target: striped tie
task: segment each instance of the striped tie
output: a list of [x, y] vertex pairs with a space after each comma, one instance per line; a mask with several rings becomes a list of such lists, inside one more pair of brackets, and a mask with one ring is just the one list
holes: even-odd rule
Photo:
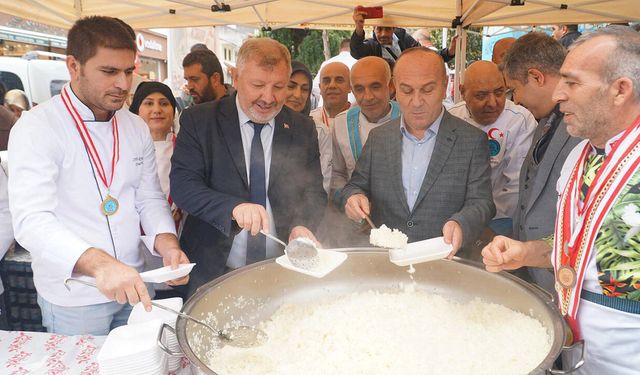
[[604, 150], [596, 149], [596, 153], [588, 155], [584, 171], [580, 194], [580, 199], [584, 202], [588, 191], [600, 167], [603, 165], [605, 158]]

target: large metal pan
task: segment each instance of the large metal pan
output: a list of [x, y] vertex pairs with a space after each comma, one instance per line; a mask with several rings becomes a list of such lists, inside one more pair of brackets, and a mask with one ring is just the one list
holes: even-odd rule
[[[231, 272], [204, 285], [184, 305], [183, 312], [200, 319], [212, 318], [217, 327], [240, 324], [253, 325], [269, 318], [283, 303], [301, 303], [354, 292], [372, 290], [397, 290], [399, 284], [409, 282], [407, 268], [396, 266], [389, 262], [387, 251], [371, 248], [345, 249], [349, 256], [344, 264], [321, 280], [283, 269], [272, 260], [263, 261]], [[479, 297], [486, 301], [500, 304], [538, 319], [548, 330], [552, 337], [552, 345], [548, 355], [531, 373], [535, 374], [550, 373], [560, 374], [572, 372], [552, 370], [554, 362], [563, 349], [565, 326], [557, 307], [549, 294], [507, 273], [494, 274], [485, 271], [482, 265], [467, 260], [457, 259], [453, 261], [442, 260], [415, 265], [416, 270], [414, 277], [418, 289], [448, 296], [452, 299], [463, 302]], [[177, 337], [180, 347], [189, 360], [205, 374], [217, 374], [206, 366], [204, 360], [209, 345], [203, 344], [201, 328], [179, 317], [176, 324]]]

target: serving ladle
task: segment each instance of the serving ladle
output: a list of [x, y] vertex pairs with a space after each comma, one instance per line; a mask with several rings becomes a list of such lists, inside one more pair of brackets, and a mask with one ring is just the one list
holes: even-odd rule
[[[247, 326], [237, 326], [219, 330], [208, 324], [187, 314], [181, 312], [165, 306], [151, 300], [151, 305], [158, 308], [175, 314], [202, 326], [206, 328], [214, 334], [219, 339], [222, 344], [243, 348], [248, 348], [262, 345], [266, 342], [268, 338], [266, 333], [258, 328]], [[75, 282], [92, 287], [97, 288], [96, 284], [92, 282], [75, 278], [67, 278], [64, 282], [65, 287], [70, 291], [69, 282]]]
[[260, 233], [285, 247], [285, 253], [293, 266], [306, 270], [310, 270], [318, 266], [320, 260], [317, 247], [311, 239], [304, 237], [299, 237], [291, 241], [287, 244], [276, 237], [262, 230], [261, 229]]

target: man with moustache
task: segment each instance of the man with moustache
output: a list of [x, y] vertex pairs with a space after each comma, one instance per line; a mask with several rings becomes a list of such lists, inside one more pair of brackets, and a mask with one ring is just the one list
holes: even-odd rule
[[201, 265], [192, 271], [189, 293], [193, 293], [198, 287], [230, 270], [282, 254], [282, 247], [260, 234], [261, 230], [289, 240], [301, 237], [315, 239], [312, 232], [318, 223], [326, 203], [326, 195], [322, 185], [317, 136], [311, 119], [284, 106], [288, 93], [287, 86], [291, 73], [291, 59], [287, 48], [271, 38], [250, 38], [242, 45], [238, 53], [237, 66], [233, 78], [237, 93], [214, 102], [205, 103], [184, 111], [181, 117], [181, 127], [172, 159], [172, 167], [170, 176], [172, 196], [177, 205], [189, 213], [181, 237], [183, 247], [192, 260]]
[[193, 99], [193, 103], [198, 104], [216, 100], [228, 94], [228, 90], [224, 83], [224, 74], [220, 63], [216, 55], [210, 49], [196, 49], [186, 55], [183, 60], [184, 78], [186, 81], [186, 87]]
[[502, 73], [494, 63], [489, 61], [478, 61], [473, 63], [466, 69], [463, 82], [460, 86], [460, 91], [464, 100], [448, 110], [452, 115], [457, 116], [487, 133], [490, 156], [493, 199], [496, 206], [496, 215], [491, 222], [490, 227], [493, 232], [509, 236], [512, 231], [512, 219], [515, 212], [518, 198], [519, 175], [521, 167], [531, 143], [532, 136], [537, 124], [534, 118], [528, 110], [506, 99], [506, 88]]
[[[380, 57], [388, 61], [393, 65], [403, 51], [407, 49], [421, 46], [421, 44], [417, 41], [402, 28], [397, 28], [382, 20], [378, 20], [378, 25], [374, 27], [373, 37], [365, 40], [365, 33], [364, 29], [366, 13], [359, 4], [354, 9], [352, 17], [355, 24], [355, 29], [351, 37], [350, 45], [351, 55], [356, 59], [360, 59], [367, 56], [375, 56]], [[448, 48], [444, 48], [438, 52], [445, 62], [447, 62], [455, 57], [455, 53], [457, 37], [453, 37]]]
[[[553, 91], [561, 79], [560, 68], [565, 58], [566, 51], [556, 40], [544, 33], [535, 32], [524, 35], [517, 40], [505, 55], [502, 66], [507, 85], [512, 92], [514, 102], [527, 108], [539, 122], [533, 136], [532, 142], [520, 172], [519, 195], [513, 220], [513, 229], [512, 238], [522, 241], [539, 240], [552, 235], [556, 216], [557, 194], [555, 186], [567, 156], [580, 140], [569, 135], [558, 105], [552, 98]], [[548, 269], [529, 267], [527, 270], [533, 281], [551, 293], [555, 293], [553, 273]]]
[[[329, 192], [331, 177], [331, 163], [333, 151], [332, 146], [331, 129], [333, 128], [335, 117], [340, 113], [350, 108], [350, 104], [348, 100], [348, 96], [351, 90], [350, 88], [349, 69], [346, 65], [340, 62], [332, 62], [322, 67], [319, 74], [320, 86], [320, 90], [323, 100], [323, 105], [311, 111], [310, 115], [314, 120], [319, 137], [321, 160], [321, 164], [323, 175], [323, 185], [326, 191]], [[323, 144], [328, 145], [323, 148]], [[321, 140], [327, 140], [322, 143]]]
[[335, 198], [340, 189], [347, 183], [355, 167], [357, 161], [362, 152], [362, 147], [366, 142], [370, 131], [375, 128], [387, 122], [400, 116], [400, 109], [397, 103], [390, 100], [392, 83], [389, 65], [382, 58], [371, 56], [360, 59], [352, 68], [350, 78], [351, 88], [358, 105], [336, 116], [332, 130], [333, 151], [331, 185], [331, 198]]
[[[557, 184], [559, 198], [557, 220], [553, 239], [522, 242], [499, 236], [482, 251], [487, 270], [495, 272], [527, 266], [552, 267], [555, 273], [558, 305], [570, 328], [568, 342], [584, 340], [584, 364], [575, 374], [613, 374], [628, 375], [640, 373], [640, 362], [636, 359], [640, 346], [640, 268], [637, 261], [640, 251], [638, 194], [640, 190], [640, 35], [627, 27], [607, 27], [584, 35], [573, 43], [560, 71], [561, 79], [552, 96], [559, 103], [569, 134], [585, 139], [568, 156]], [[563, 353], [564, 364], [572, 366], [582, 355], [577, 350]]]
[[[143, 266], [143, 257], [139, 250], [141, 227], [147, 235], [145, 243], [154, 255], [161, 255], [166, 266], [190, 262], [180, 249], [170, 208], [161, 190], [157, 175], [153, 142], [143, 120], [122, 108], [131, 85], [136, 49], [135, 41], [119, 19], [108, 17], [92, 16], [78, 20], [69, 31], [66, 63], [71, 79], [60, 94], [24, 113], [12, 130], [9, 141], [10, 164], [9, 201], [16, 240], [31, 253], [33, 273], [44, 325], [48, 331], [68, 335], [107, 335], [111, 329], [126, 324], [132, 305], [141, 301], [147, 309], [151, 308], [148, 292], [139, 274]], [[64, 281], [72, 276], [96, 283], [98, 289], [75, 283], [67, 291]], [[174, 285], [187, 283], [186, 277], [169, 284]]]
[[400, 57], [394, 69], [394, 81], [397, 99], [402, 113], [401, 117], [372, 130], [349, 182], [341, 191], [339, 202], [350, 219], [360, 221], [368, 214], [376, 225], [386, 224], [407, 234], [410, 242], [444, 235], [444, 241], [452, 245], [451, 258], [462, 247], [474, 242], [496, 212], [492, 201], [488, 147], [485, 133], [448, 113], [442, 105], [446, 89], [446, 74], [441, 57], [436, 53], [423, 47], [406, 50]]

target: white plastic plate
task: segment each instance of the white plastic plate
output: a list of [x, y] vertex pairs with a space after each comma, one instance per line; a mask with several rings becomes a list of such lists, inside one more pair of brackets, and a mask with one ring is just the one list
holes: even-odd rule
[[407, 244], [406, 248], [389, 250], [389, 258], [391, 262], [399, 266], [406, 266], [444, 258], [452, 251], [452, 244], [445, 244], [443, 237], [437, 237], [426, 240], [414, 242]]
[[348, 254], [336, 251], [324, 249], [318, 249], [319, 262], [318, 266], [311, 269], [305, 269], [294, 266], [285, 254], [277, 258], [276, 259], [276, 263], [285, 268], [290, 270], [311, 276], [318, 278], [322, 278], [339, 266], [347, 259], [347, 255]]
[[170, 266], [167, 266], [149, 271], [141, 273], [139, 274], [144, 282], [160, 283], [180, 278], [189, 274], [196, 263], [191, 263], [189, 264], [180, 264], [178, 268], [173, 271]]

